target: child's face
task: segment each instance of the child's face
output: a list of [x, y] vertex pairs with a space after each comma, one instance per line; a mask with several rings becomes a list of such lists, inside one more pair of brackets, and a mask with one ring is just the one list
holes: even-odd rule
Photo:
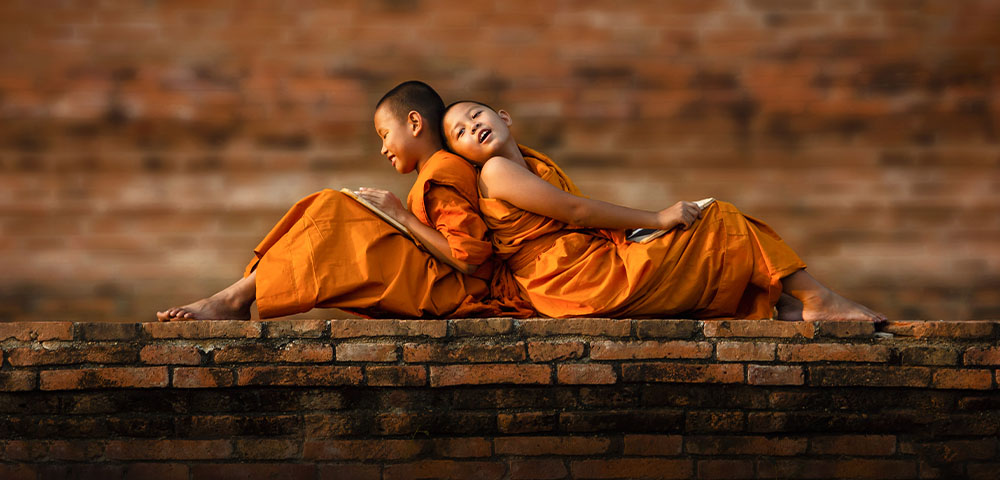
[[510, 117], [502, 110], [498, 113], [487, 107], [472, 102], [465, 102], [454, 105], [445, 115], [442, 122], [444, 134], [450, 148], [456, 153], [476, 164], [481, 165], [500, 152], [501, 148], [510, 138], [509, 126], [511, 122]]
[[387, 157], [393, 166], [399, 173], [406, 174], [411, 172], [417, 167], [419, 159], [415, 156], [417, 141], [417, 133], [406, 118], [400, 118], [387, 108], [380, 108], [375, 112], [374, 121], [376, 132], [382, 140], [381, 154]]

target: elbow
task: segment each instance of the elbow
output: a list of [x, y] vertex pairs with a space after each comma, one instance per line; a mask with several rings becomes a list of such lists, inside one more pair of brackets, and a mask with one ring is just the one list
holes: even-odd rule
[[575, 202], [569, 207], [567, 217], [561, 220], [568, 224], [578, 226], [589, 227], [589, 221], [592, 216], [590, 210], [586, 204], [582, 202]]

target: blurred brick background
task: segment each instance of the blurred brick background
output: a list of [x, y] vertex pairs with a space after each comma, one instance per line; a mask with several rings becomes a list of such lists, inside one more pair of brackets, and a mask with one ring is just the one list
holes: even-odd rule
[[502, 0], [481, 2], [415, 1], [3, 1], [0, 6], [0, 320], [150, 320], [155, 309], [198, 298], [236, 280], [257, 241], [295, 200], [324, 186], [384, 186], [404, 196], [413, 177], [396, 175], [380, 155], [371, 123], [372, 105], [385, 90], [402, 80], [421, 78], [438, 88], [446, 100], [474, 97], [511, 110], [519, 139], [554, 156], [590, 196], [651, 209], [708, 196], [729, 200], [775, 227], [828, 285], [895, 318], [1000, 318], [1000, 3], [987, 0], [691, 0], [652, 2]]

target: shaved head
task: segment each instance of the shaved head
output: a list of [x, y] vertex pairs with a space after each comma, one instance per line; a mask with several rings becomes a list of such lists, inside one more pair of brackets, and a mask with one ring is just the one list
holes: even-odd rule
[[392, 116], [403, 122], [410, 111], [416, 111], [423, 117], [424, 125], [434, 137], [440, 137], [440, 127], [445, 108], [443, 100], [433, 88], [423, 82], [414, 80], [401, 83], [385, 94], [377, 103], [375, 108], [376, 112], [381, 108], [386, 108]]

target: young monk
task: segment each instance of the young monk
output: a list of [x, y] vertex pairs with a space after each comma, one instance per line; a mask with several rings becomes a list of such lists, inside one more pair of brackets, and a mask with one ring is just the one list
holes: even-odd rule
[[[481, 212], [493, 234], [493, 250], [509, 265], [520, 288], [539, 312], [552, 317], [583, 316], [629, 317], [659, 315], [704, 318], [732, 317], [757, 319], [773, 317], [776, 303], [780, 320], [831, 320], [884, 321], [885, 317], [838, 295], [812, 278], [797, 255], [766, 225], [743, 214], [728, 202], [714, 202], [703, 211], [693, 202], [680, 202], [657, 212], [632, 209], [583, 197], [563, 171], [545, 155], [517, 144], [510, 133], [511, 115], [477, 102], [465, 101], [450, 105], [444, 114], [443, 129], [448, 147], [482, 169], [478, 180]], [[674, 229], [662, 237], [645, 244], [625, 241], [625, 228]]]
[[247, 267], [243, 278], [208, 298], [156, 313], [160, 321], [199, 319], [250, 319], [250, 306], [256, 301], [261, 319], [304, 312], [316, 307], [335, 307], [368, 317], [528, 316], [532, 313], [526, 303], [516, 300], [517, 288], [505, 287], [503, 269], [497, 269], [496, 281], [499, 299], [489, 299], [491, 275], [495, 272], [490, 243], [485, 237], [487, 230], [478, 212], [474, 169], [464, 160], [443, 150], [439, 126], [445, 105], [436, 92], [423, 82], [409, 81], [392, 88], [376, 105], [374, 120], [376, 132], [382, 140], [381, 152], [401, 175], [417, 170], [419, 175], [408, 195], [409, 212], [390, 191], [363, 188], [359, 194], [407, 227], [423, 248], [346, 194], [327, 189], [304, 198], [294, 205], [255, 249], [255, 257]]

